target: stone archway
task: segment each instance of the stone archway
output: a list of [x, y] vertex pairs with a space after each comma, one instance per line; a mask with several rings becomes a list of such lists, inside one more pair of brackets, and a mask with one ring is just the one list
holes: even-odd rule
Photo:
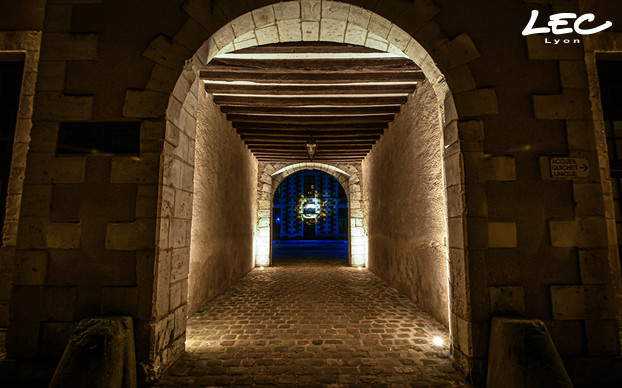
[[[143, 55], [156, 62], [149, 84], [160, 88], [170, 80], [172, 66], [188, 58], [188, 46], [198, 47], [199, 35], [204, 35], [204, 42], [186, 64], [170, 96], [154, 90], [127, 90], [124, 110], [129, 113], [158, 111], [166, 106], [166, 131], [160, 163], [160, 206], [157, 223], [154, 293], [168, 287], [168, 279], [158, 275], [167, 271], [159, 269], [162, 255], [184, 255], [189, 246], [191, 216], [171, 218], [163, 213], [162, 193], [166, 187], [192, 192], [198, 96], [202, 91], [197, 71], [217, 54], [255, 45], [281, 42], [322, 40], [360, 45], [391, 52], [402, 52], [422, 68], [435, 93], [439, 106], [444, 146], [443, 157], [446, 201], [448, 266], [451, 275], [450, 290], [451, 329], [455, 356], [467, 374], [474, 368], [473, 363], [486, 351], [473, 348], [473, 332], [484, 332], [487, 322], [474, 323], [471, 302], [471, 294], [485, 292], [484, 283], [477, 290], [470, 282], [467, 237], [466, 195], [477, 195], [481, 203], [485, 203], [485, 185], [487, 180], [505, 180], [514, 173], [513, 161], [502, 157], [483, 158], [483, 123], [478, 117], [497, 113], [496, 95], [493, 88], [478, 89], [467, 63], [479, 57], [479, 52], [467, 34], [462, 34], [450, 39], [432, 19], [441, 9], [428, 1], [405, 7], [402, 14], [410, 16], [405, 30], [396, 24], [366, 9], [345, 3], [330, 1], [293, 1], [276, 3], [248, 12], [229, 22], [212, 35], [207, 32], [213, 25], [209, 1], [189, 0], [184, 7], [190, 18], [172, 41], [163, 36], [155, 37]], [[150, 368], [156, 371], [169, 364], [183, 352], [185, 315], [175, 319], [175, 330], [161, 323], [175, 315], [175, 311], [157, 311], [153, 338], [169, 338], [162, 341], [150, 340]], [[513, 226], [502, 222], [488, 223], [486, 208], [469, 213], [474, 217], [474, 233], [481, 234], [482, 222], [490, 228]], [[475, 179], [467, 186], [465, 182], [465, 165], [469, 165]], [[485, 249], [488, 243], [475, 243], [468, 248]], [[459, 124], [458, 118], [469, 120]], [[169, 331], [177, 334], [166, 337]]]
[[283, 163], [261, 163], [259, 167], [257, 195], [257, 218], [254, 241], [254, 258], [256, 266], [271, 265], [271, 215], [274, 192], [281, 182], [290, 175], [300, 170], [317, 170], [325, 172], [338, 180], [345, 190], [348, 200], [349, 223], [348, 228], [350, 255], [350, 264], [357, 266], [366, 264], [367, 254], [367, 240], [366, 219], [362, 204], [362, 192], [360, 176], [360, 168], [354, 164], [339, 164], [333, 165], [321, 163], [310, 162], [287, 165]]

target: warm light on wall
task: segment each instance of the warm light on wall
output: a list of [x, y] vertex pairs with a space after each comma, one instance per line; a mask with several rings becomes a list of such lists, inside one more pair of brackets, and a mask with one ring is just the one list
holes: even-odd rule
[[360, 266], [367, 267], [368, 238], [366, 234], [364, 229], [360, 227], [351, 227], [351, 243], [350, 247], [351, 251], [351, 266]]
[[260, 226], [255, 230], [254, 243], [255, 266], [257, 267], [270, 265], [270, 229], [269, 225], [267, 226]]

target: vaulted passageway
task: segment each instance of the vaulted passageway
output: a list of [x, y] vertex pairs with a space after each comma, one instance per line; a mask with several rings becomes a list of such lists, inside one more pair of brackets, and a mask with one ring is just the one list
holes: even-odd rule
[[[370, 306], [361, 300], [375, 297], [358, 291], [344, 279], [334, 280], [339, 271], [362, 271], [378, 287], [371, 294], [383, 293], [382, 287], [417, 304], [416, 314], [431, 314], [424, 319], [440, 328], [445, 325], [446, 349], [437, 355], [445, 366], [452, 364], [447, 353], [451, 352], [448, 249], [446, 204], [447, 186], [461, 185], [460, 175], [452, 174], [447, 184], [443, 172], [443, 158], [454, 157], [456, 150], [442, 154], [445, 105], [452, 113], [453, 105], [443, 80], [427, 59], [422, 61], [432, 82], [412, 59], [423, 49], [411, 38], [396, 45], [364, 29], [364, 41], [334, 40], [260, 44], [240, 38], [214, 53], [214, 40], [206, 42], [207, 62], [198, 68], [194, 58], [180, 79], [173, 96], [184, 102], [181, 110], [175, 99], [169, 106], [167, 132], [178, 134], [180, 144], [188, 142], [188, 154], [175, 152], [164, 156], [183, 162], [181, 184], [186, 185], [186, 165], [194, 169], [192, 184], [192, 214], [180, 213], [177, 195], [172, 201], [174, 220], [161, 219], [160, 234], [172, 236], [174, 243], [159, 251], [161, 264], [167, 250], [173, 261], [173, 273], [160, 284], [164, 290], [170, 281], [169, 300], [177, 301], [162, 308], [160, 322], [174, 321], [171, 336], [167, 338], [168, 322], [156, 347], [170, 349], [162, 354], [161, 365], [169, 365], [187, 340], [188, 358], [193, 341], [203, 341], [196, 333], [214, 332], [201, 318], [226, 306], [219, 294], [228, 295], [247, 280], [236, 282], [245, 272], [272, 271], [290, 275], [273, 278], [272, 287], [281, 291], [272, 297], [276, 305], [266, 311], [270, 317], [293, 301], [281, 295], [293, 294], [305, 300], [324, 294], [327, 284], [312, 282], [314, 271], [327, 274], [331, 284], [342, 284], [338, 295], [351, 294], [344, 303], [363, 303], [363, 310]], [[282, 236], [283, 211], [277, 206], [279, 188], [301, 171], [332, 175], [342, 188], [348, 204], [337, 212], [336, 234], [345, 236], [348, 264], [354, 268], [316, 267], [299, 272], [292, 266], [278, 267], [279, 259], [291, 264], [295, 254], [288, 252], [278, 258], [278, 242]], [[353, 351], [360, 345], [363, 353], [381, 342], [361, 342], [367, 322], [353, 317]], [[423, 340], [412, 333], [401, 345], [413, 346], [404, 360], [424, 357]], [[245, 332], [221, 333], [223, 343], [248, 345]], [[183, 256], [188, 254], [187, 308], [174, 296], [184, 292]], [[164, 186], [177, 187], [175, 171], [164, 170]], [[290, 287], [288, 276], [315, 289], [296, 294], [301, 289]], [[302, 229], [299, 235], [317, 249], [310, 227]], [[336, 319], [343, 308], [330, 301], [329, 319]], [[196, 135], [185, 126], [189, 115], [196, 115]], [[319, 363], [331, 363], [333, 356], [321, 353], [314, 356]], [[179, 318], [186, 314], [192, 322], [184, 334]], [[322, 330], [322, 322], [306, 322], [308, 330]], [[186, 357], [187, 366], [202, 374], [199, 364]], [[195, 80], [186, 96], [182, 93], [190, 78]], [[191, 225], [190, 242], [182, 233]], [[385, 312], [369, 309], [367, 317]], [[236, 319], [236, 311], [222, 320]], [[419, 379], [416, 374], [408, 377], [412, 381]], [[355, 366], [360, 374], [363, 364]], [[453, 126], [446, 133], [453, 136]]]
[[[407, 383], [464, 385], [453, 369], [452, 342], [449, 326], [448, 260], [442, 149], [442, 118], [433, 87], [423, 78], [420, 68], [405, 56], [357, 46], [318, 42], [255, 47], [217, 56], [200, 71], [205, 89], [199, 89], [189, 281], [189, 317], [185, 340], [187, 350], [160, 382], [162, 386], [186, 384], [230, 385], [328, 383], [368, 384]], [[342, 244], [348, 261], [326, 260], [321, 233]], [[249, 214], [254, 216], [253, 262], [249, 262]], [[253, 173], [257, 176], [257, 193], [249, 193]], [[316, 199], [317, 205], [305, 210], [304, 200]], [[329, 180], [334, 187], [334, 199], [324, 187]], [[314, 153], [308, 152], [309, 137], [315, 142]], [[238, 281], [235, 280], [251, 266], [256, 267]], [[443, 345], [434, 345], [434, 337], [443, 338]], [[323, 207], [328, 200], [335, 202], [330, 210]], [[332, 211], [332, 222], [321, 223]], [[216, 148], [220, 141], [226, 153]], [[257, 159], [256, 165], [245, 148]]]

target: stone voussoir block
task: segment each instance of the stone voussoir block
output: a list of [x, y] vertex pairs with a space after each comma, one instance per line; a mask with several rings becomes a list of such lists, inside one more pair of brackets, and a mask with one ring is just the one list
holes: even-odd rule
[[445, 70], [457, 67], [479, 58], [480, 54], [478, 50], [468, 34], [462, 33], [444, 44], [436, 48], [431, 54], [436, 61], [442, 64]]
[[341, 20], [327, 19], [322, 19], [320, 22], [320, 41], [340, 42], [344, 42], [346, 29], [346, 22]]
[[173, 36], [173, 42], [179, 44], [192, 52], [194, 52], [209, 38], [210, 34], [204, 27], [193, 18], [189, 18], [179, 31]]
[[146, 90], [164, 93], [170, 93], [173, 89], [180, 76], [180, 71], [176, 69], [171, 69], [167, 67], [160, 64], [155, 64], [152, 70], [150, 78], [146, 86]]
[[300, 2], [296, 1], [288, 1], [286, 2], [280, 2], [273, 5], [275, 16], [277, 21], [282, 20], [295, 19], [301, 17], [301, 11]]
[[468, 118], [489, 115], [495, 115], [499, 113], [496, 94], [495, 90], [492, 88], [484, 88], [465, 92], [454, 95], [454, 99], [457, 111], [461, 118]]
[[275, 23], [276, 20], [274, 12], [274, 8], [271, 5], [259, 8], [251, 12], [255, 26], [258, 28]]
[[190, 50], [182, 45], [161, 34], [153, 39], [143, 53], [143, 56], [157, 63], [174, 70], [181, 70], [186, 60], [191, 58], [194, 53]]

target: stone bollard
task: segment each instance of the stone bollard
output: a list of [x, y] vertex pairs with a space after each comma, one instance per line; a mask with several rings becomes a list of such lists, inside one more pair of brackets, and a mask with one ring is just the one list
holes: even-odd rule
[[573, 387], [572, 383], [545, 325], [541, 320], [533, 319], [507, 318], [492, 318], [488, 360], [487, 388], [523, 388], [527, 387], [534, 388]]
[[50, 384], [48, 388], [84, 387], [95, 388], [114, 387], [133, 388], [137, 387], [133, 323], [132, 318], [127, 316], [120, 316], [116, 317], [100, 317], [83, 319], [74, 330]]

